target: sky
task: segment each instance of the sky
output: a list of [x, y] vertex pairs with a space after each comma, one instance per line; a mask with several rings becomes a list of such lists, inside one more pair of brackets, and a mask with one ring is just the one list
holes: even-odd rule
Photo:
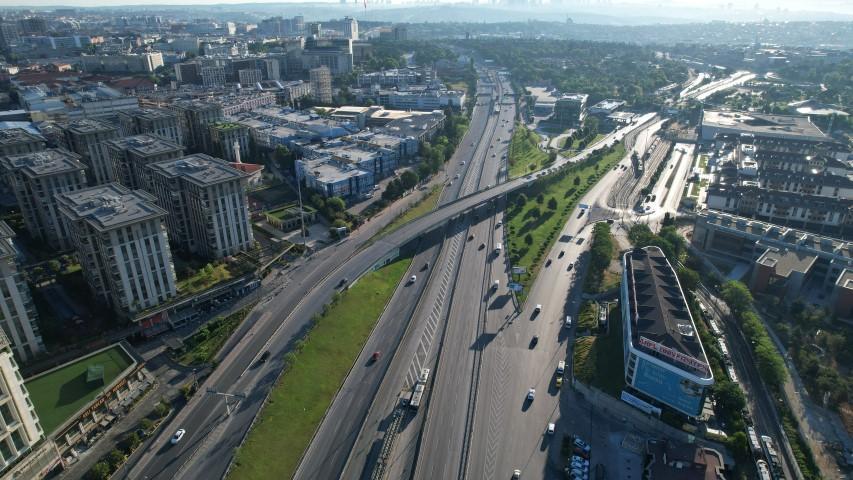
[[[775, 10], [823, 12], [853, 15], [853, 1], [848, 0], [681, 0], [558, 0], [565, 6], [578, 5], [581, 9], [598, 8], [603, 12], [617, 13], [618, 4], [647, 5], [659, 8], [732, 9], [740, 10], [747, 9]], [[24, 3], [19, 0], [0, 0], [0, 10], [4, 7], [51, 6], [55, 5], [93, 7], [112, 7], [126, 5], [198, 5], [260, 3], [309, 3], [302, 0], [253, 0], [248, 2], [244, 0], [30, 0]], [[469, 3], [476, 1], [483, 3], [491, 2], [491, 0], [438, 0], [434, 1], [424, 0], [390, 0], [395, 6], [407, 3]], [[339, 3], [339, 0], [316, 0], [311, 3]], [[368, 6], [371, 2], [377, 0], [368, 0]], [[555, 0], [543, 0], [547, 3]], [[611, 5], [599, 5], [603, 3]]]

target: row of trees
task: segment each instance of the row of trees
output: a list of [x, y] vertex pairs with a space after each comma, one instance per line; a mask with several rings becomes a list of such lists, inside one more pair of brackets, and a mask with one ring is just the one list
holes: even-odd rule
[[382, 194], [382, 200], [391, 201], [401, 197], [407, 191], [416, 187], [419, 181], [418, 174], [410, 170], [405, 170], [400, 176], [400, 177], [393, 180], [388, 184]]
[[604, 278], [604, 274], [610, 263], [614, 253], [615, 247], [611, 232], [610, 227], [607, 223], [599, 222], [593, 227], [589, 267], [586, 274], [585, 285], [587, 291], [596, 292], [600, 291]]

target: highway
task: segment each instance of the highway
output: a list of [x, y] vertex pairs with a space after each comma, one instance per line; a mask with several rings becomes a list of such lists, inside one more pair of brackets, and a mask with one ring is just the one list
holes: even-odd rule
[[[500, 184], [454, 200], [375, 241], [370, 238], [384, 226], [379, 223], [368, 224], [347, 240], [327, 248], [291, 273], [294, 280], [284, 289], [250, 314], [246, 321], [245, 334], [235, 338], [226, 348], [227, 353], [219, 365], [201, 386], [201, 391], [169, 423], [159, 435], [149, 441], [145, 451], [130, 468], [129, 478], [218, 478], [225, 472], [236, 447], [241, 441], [283, 365], [281, 358], [303, 334], [313, 316], [332, 295], [341, 278], [355, 279], [414, 239], [444, 225], [450, 220], [476, 207], [522, 187], [531, 180], [532, 175]], [[567, 162], [585, 158], [594, 148], [620, 139], [637, 126], [630, 126], [609, 135], [571, 159], [558, 160], [552, 168], [558, 168]], [[205, 393], [208, 389], [246, 397], [230, 397], [234, 410], [228, 415], [223, 396]], [[173, 448], [167, 440], [178, 427], [188, 431], [181, 443]], [[255, 360], [265, 349], [271, 352], [271, 361], [254, 367]], [[478, 137], [473, 125], [459, 149], [470, 149], [470, 140]]]
[[[335, 478], [341, 475], [351, 450], [366, 451], [365, 447], [353, 447], [380, 383], [389, 379], [388, 367], [406, 333], [406, 340], [413, 338], [423, 339], [421, 346], [427, 355], [439, 319], [423, 318], [423, 309], [413, 312], [426, 287], [435, 290], [437, 285], [441, 293], [429, 292], [434, 296], [439, 295], [443, 301], [448, 293], [450, 276], [443, 274], [445, 267], [454, 270], [460, 246], [464, 244], [465, 230], [463, 223], [434, 231], [429, 251], [415, 257], [413, 264], [420, 272], [416, 288], [409, 288], [419, 296], [411, 298], [407, 295], [394, 295], [376, 328], [377, 334], [371, 336], [365, 349], [365, 356], [374, 351], [384, 351], [387, 355], [380, 366], [366, 366], [364, 362], [357, 362], [331, 406], [297, 471], [295, 478]], [[491, 114], [492, 104], [481, 97], [473, 115], [476, 125], [472, 125], [470, 138], [466, 138], [449, 162], [451, 167], [459, 166], [459, 177], [443, 193], [440, 204], [452, 201], [460, 195], [474, 193], [485, 181], [486, 163], [495, 164], [491, 155], [494, 150], [488, 140], [493, 138], [499, 119]], [[422, 329], [428, 322], [432, 328], [427, 334]], [[479, 91], [490, 94], [492, 89], [480, 87]], [[421, 364], [412, 367], [413, 372], [419, 372]], [[442, 272], [435, 283], [434, 272]], [[434, 309], [432, 305], [425, 313], [431, 314]], [[391, 397], [396, 398], [397, 391], [392, 391]], [[424, 268], [429, 261], [430, 267]], [[388, 414], [383, 411], [381, 417]]]

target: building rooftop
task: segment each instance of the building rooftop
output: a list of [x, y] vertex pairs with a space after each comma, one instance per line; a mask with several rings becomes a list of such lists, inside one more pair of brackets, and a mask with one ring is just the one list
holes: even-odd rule
[[170, 119], [176, 117], [175, 113], [168, 110], [157, 108], [149, 108], [145, 107], [131, 110], [125, 110], [118, 113], [121, 115], [125, 115], [144, 120], [152, 121], [162, 119]]
[[378, 129], [378, 131], [402, 137], [419, 137], [423, 132], [432, 128], [438, 123], [444, 120], [445, 116], [442, 111], [413, 115], [407, 118], [402, 118], [388, 122], [385, 126]]
[[798, 272], [804, 274], [809, 271], [816, 260], [818, 256], [802, 251], [792, 250], [770, 247], [758, 258], [757, 263], [774, 269], [775, 275], [784, 278], [788, 278], [792, 272]]
[[23, 128], [12, 128], [0, 130], [0, 146], [20, 144], [20, 143], [45, 142], [44, 137], [32, 133]]
[[585, 102], [589, 96], [587, 94], [575, 93], [571, 94], [564, 94], [557, 98], [557, 102], [564, 101], [581, 102]]
[[85, 219], [91, 226], [100, 231], [107, 231], [128, 224], [165, 216], [167, 212], [155, 204], [155, 198], [149, 194], [140, 190], [132, 191], [118, 183], [111, 183], [57, 195], [57, 200], [72, 216], [74, 220]]
[[4, 221], [0, 220], [0, 259], [16, 258], [18, 254], [12, 240], [16, 235], [13, 229]]
[[204, 154], [193, 154], [177, 159], [162, 161], [148, 165], [148, 167], [161, 175], [172, 178], [177, 177], [182, 177], [198, 185], [205, 186], [232, 180], [239, 180], [246, 177], [246, 173], [231, 166], [224, 160]]
[[224, 131], [249, 128], [241, 123], [237, 122], [215, 122], [208, 125], [212, 128], [220, 131]]
[[624, 258], [628, 281], [628, 296], [630, 305], [632, 344], [638, 349], [684, 370], [695, 372], [704, 377], [711, 375], [709, 366], [691, 315], [675, 272], [660, 248], [655, 246], [640, 248], [625, 253]]
[[0, 159], [0, 163], [6, 171], [20, 170], [30, 177], [39, 177], [83, 170], [87, 168], [80, 160], [80, 156], [74, 153], [61, 149], [51, 149], [43, 151], [9, 156]]
[[69, 122], [65, 125], [64, 129], [76, 134], [89, 134], [117, 130], [116, 126], [98, 120], [90, 119], [81, 119]]
[[849, 290], [853, 290], [853, 269], [845, 268], [841, 273], [835, 283], [838, 287], [843, 288]]
[[314, 159], [303, 159], [304, 166], [304, 170], [312, 172], [317, 181], [321, 183], [335, 183], [346, 180], [350, 178], [356, 178], [367, 173], [363, 170], [343, 165], [333, 160], [329, 157], [322, 157]]
[[781, 115], [772, 115], [766, 114], [711, 110], [703, 110], [702, 126], [709, 126], [719, 128], [737, 129], [750, 134], [794, 138], [815, 141], [829, 141], [829, 137], [819, 129], [805, 116]]
[[158, 155], [176, 151], [183, 151], [183, 147], [177, 144], [158, 136], [149, 134], [142, 134], [133, 136], [115, 139], [106, 142], [109, 148], [114, 148], [118, 150], [130, 152], [139, 157], [146, 157]]
[[376, 149], [365, 148], [357, 144], [338, 142], [332, 144], [324, 144], [316, 148], [310, 149], [319, 156], [330, 156], [337, 160], [348, 163], [357, 163], [375, 158], [381, 153]]
[[590, 108], [605, 111], [614, 111], [626, 103], [627, 102], [619, 100], [613, 99], [606, 99], [597, 103]]
[[647, 453], [651, 459], [646, 468], [647, 475], [642, 477], [657, 480], [725, 480], [724, 472], [725, 464], [722, 454], [716, 450], [693, 444], [686, 444], [657, 440], [649, 440], [646, 445]]

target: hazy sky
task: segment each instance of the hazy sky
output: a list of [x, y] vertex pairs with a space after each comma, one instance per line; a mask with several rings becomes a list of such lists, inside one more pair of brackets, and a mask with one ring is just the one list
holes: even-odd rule
[[[790, 11], [809, 11], [832, 12], [850, 15], [853, 14], [853, 1], [849, 0], [695, 0], [664, 0], [660, 1], [648, 0], [562, 0], [562, 4], [570, 6], [575, 3], [582, 8], [592, 6], [603, 13], [613, 14], [619, 4], [646, 5], [662, 8], [692, 7], [702, 9], [724, 9], [729, 6], [735, 9], [754, 9], [756, 5], [762, 10], [784, 9]], [[92, 6], [151, 5], [192, 5], [258, 3], [309, 3], [304, 0], [292, 1], [282, 0], [113, 0], [0, 0], [0, 9], [7, 6], [49, 6], [54, 5], [77, 6]], [[439, 0], [432, 2], [425, 0], [413, 0], [419, 3], [471, 3], [471, 0]], [[340, 0], [314, 0], [314, 3], [338, 3]], [[404, 0], [391, 0], [393, 4], [410, 3]], [[491, 0], [478, 0], [482, 3], [491, 3]], [[599, 5], [599, 3], [609, 3], [612, 5]], [[369, 6], [373, 0], [367, 0]], [[543, 0], [547, 3], [554, 0]]]

